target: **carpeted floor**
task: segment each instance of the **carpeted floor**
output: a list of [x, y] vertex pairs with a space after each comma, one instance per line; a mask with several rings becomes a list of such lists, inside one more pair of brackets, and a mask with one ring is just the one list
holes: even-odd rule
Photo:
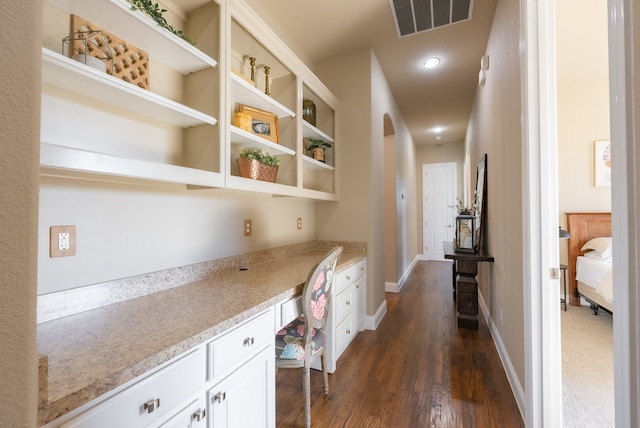
[[562, 361], [563, 383], [563, 422], [565, 428], [592, 427], [604, 428], [615, 426], [614, 419], [613, 333], [613, 324], [612, 315], [601, 309], [596, 317], [588, 306], [569, 306], [566, 312], [562, 311], [561, 319], [562, 327]]

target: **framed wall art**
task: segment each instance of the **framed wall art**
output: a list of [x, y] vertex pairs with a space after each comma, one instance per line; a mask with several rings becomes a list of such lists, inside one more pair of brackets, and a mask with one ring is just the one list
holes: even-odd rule
[[611, 145], [610, 140], [601, 140], [599, 141], [595, 141], [595, 187], [611, 187]]
[[254, 135], [257, 135], [279, 145], [280, 143], [278, 116], [272, 113], [261, 110], [248, 106], [240, 105], [238, 110], [251, 116], [251, 128]]

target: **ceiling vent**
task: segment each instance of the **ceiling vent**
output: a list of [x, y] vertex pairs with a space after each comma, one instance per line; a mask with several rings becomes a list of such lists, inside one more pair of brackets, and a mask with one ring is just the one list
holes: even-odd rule
[[454, 23], [471, 19], [474, 0], [389, 0], [394, 17], [399, 38], [403, 37], [416, 33], [435, 29], [436, 28]]

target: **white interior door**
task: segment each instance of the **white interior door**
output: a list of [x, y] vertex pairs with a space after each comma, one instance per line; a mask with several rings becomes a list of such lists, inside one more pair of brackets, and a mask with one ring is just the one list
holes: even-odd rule
[[448, 163], [422, 164], [423, 198], [423, 254], [425, 260], [444, 260], [443, 242], [453, 240], [454, 230], [454, 212], [457, 184], [457, 166], [455, 162], [446, 162]]

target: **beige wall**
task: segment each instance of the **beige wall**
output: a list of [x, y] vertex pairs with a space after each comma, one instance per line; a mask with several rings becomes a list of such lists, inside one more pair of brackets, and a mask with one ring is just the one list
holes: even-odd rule
[[41, 2], [31, 2], [17, 2], [0, 12], [0, 26], [3, 30], [0, 42], [3, 66], [0, 71], [0, 92], [2, 100], [0, 107], [0, 206], [0, 221], [2, 232], [0, 248], [0, 427], [31, 428], [36, 426], [37, 394], [36, 325], [36, 251], [38, 203], [38, 181], [40, 97], [40, 31], [30, 23], [41, 21]]
[[[464, 200], [464, 168], [465, 146], [464, 142], [430, 146], [417, 146], [415, 152], [416, 178], [416, 197], [417, 201], [422, 201], [423, 194], [422, 165], [427, 164], [449, 162], [455, 162], [457, 171], [457, 187], [456, 191], [461, 200]], [[422, 226], [424, 222], [422, 207], [420, 202], [417, 207], [417, 216], [418, 220], [417, 235], [417, 250], [418, 254], [423, 254], [424, 250], [423, 233]]]
[[[566, 229], [566, 212], [602, 212], [611, 211], [611, 187], [595, 187], [594, 160], [594, 140], [608, 140], [610, 135], [607, 27], [607, 0], [594, 0], [587, 9], [580, 0], [566, 0], [556, 2], [558, 101], [558, 170], [559, 224]], [[560, 262], [567, 264], [567, 241], [560, 241]], [[574, 25], [578, 21], [582, 25]]]
[[[523, 298], [524, 294], [522, 236], [523, 221], [522, 191], [523, 175], [522, 171], [521, 98], [519, 33], [520, 12], [518, 2], [507, 0], [499, 0], [497, 6], [486, 53], [490, 56], [490, 65], [485, 86], [477, 90], [466, 138], [472, 164], [478, 162], [484, 153], [488, 154], [487, 165], [487, 202], [485, 206], [487, 214], [487, 249], [495, 259], [495, 264], [482, 263], [478, 277], [480, 291], [499, 332], [510, 361], [523, 389], [525, 388], [524, 322]], [[475, 188], [475, 176], [471, 183]]]
[[397, 275], [401, 276], [410, 266], [416, 255], [415, 157], [413, 142], [377, 61], [371, 50], [365, 49], [334, 58], [317, 65], [316, 70], [319, 77], [340, 100], [340, 122], [338, 130], [341, 145], [340, 202], [319, 204], [316, 212], [319, 239], [329, 239], [333, 236], [344, 236], [348, 239], [363, 240], [368, 243], [368, 268], [367, 313], [372, 316], [385, 300], [384, 284], [385, 280], [384, 221], [384, 115], [388, 114], [395, 130], [396, 180], [396, 192], [399, 196], [397, 210]]

